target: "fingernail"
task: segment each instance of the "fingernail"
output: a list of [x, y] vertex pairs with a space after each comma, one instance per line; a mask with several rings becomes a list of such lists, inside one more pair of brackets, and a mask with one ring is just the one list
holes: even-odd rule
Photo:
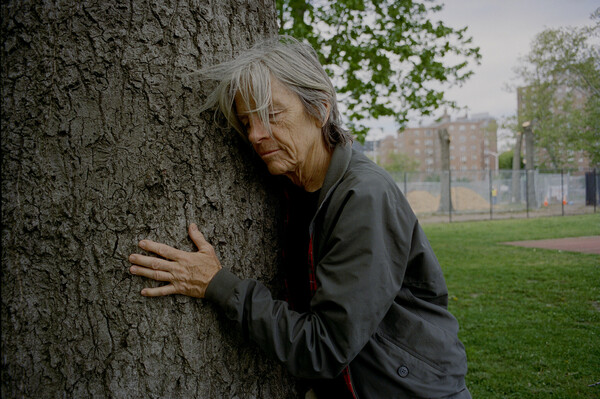
[[193, 230], [197, 230], [197, 225], [193, 223], [190, 225], [191, 230], [192, 229]]
[[146, 241], [140, 241], [139, 243], [139, 247], [143, 249], [145, 249], [147, 244]]
[[145, 289], [141, 291], [141, 295], [144, 296], [146, 296], [147, 292]]
[[131, 266], [133, 267], [130, 267], [130, 271], [133, 275], [137, 270], [138, 269], [134, 266]]

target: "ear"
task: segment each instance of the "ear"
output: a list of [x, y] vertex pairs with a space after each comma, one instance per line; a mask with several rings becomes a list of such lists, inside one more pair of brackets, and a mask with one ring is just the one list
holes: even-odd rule
[[323, 128], [324, 126], [327, 122], [328, 121], [331, 109], [331, 107], [329, 103], [327, 102], [323, 102], [323, 106], [324, 105], [326, 109], [326, 113], [324, 119], [321, 121], [317, 121], [317, 126], [318, 124], [319, 129]]

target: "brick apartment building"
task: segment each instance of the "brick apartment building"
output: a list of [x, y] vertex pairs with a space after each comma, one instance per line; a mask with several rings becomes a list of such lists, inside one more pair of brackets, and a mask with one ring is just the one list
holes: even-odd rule
[[450, 170], [469, 170], [498, 169], [497, 136], [497, 125], [494, 119], [487, 114], [475, 114], [470, 117], [466, 116], [452, 121], [450, 115], [444, 115], [438, 123], [425, 126], [411, 127], [394, 136], [388, 136], [377, 143], [375, 149], [380, 159], [384, 159], [389, 152], [396, 152], [403, 153], [417, 162], [417, 171], [430, 172], [441, 170], [441, 151], [438, 130], [447, 128], [450, 138]]

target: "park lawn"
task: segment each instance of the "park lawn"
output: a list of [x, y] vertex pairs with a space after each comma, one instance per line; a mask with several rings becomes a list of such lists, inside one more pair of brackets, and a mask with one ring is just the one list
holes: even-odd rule
[[424, 225], [424, 229], [443, 268], [449, 291], [450, 301], [449, 308], [459, 321], [461, 328], [459, 336], [466, 347], [469, 365], [467, 384], [474, 398], [600, 398], [600, 385], [590, 386], [600, 381], [600, 255], [516, 247], [500, 244], [509, 241], [600, 235], [600, 214], [577, 216]]

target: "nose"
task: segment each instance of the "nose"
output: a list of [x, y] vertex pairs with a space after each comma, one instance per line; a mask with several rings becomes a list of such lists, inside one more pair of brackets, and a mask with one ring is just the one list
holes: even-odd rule
[[260, 142], [269, 137], [269, 133], [264, 125], [256, 115], [251, 115], [249, 119], [249, 124], [247, 129], [248, 139], [253, 145], [259, 144]]

